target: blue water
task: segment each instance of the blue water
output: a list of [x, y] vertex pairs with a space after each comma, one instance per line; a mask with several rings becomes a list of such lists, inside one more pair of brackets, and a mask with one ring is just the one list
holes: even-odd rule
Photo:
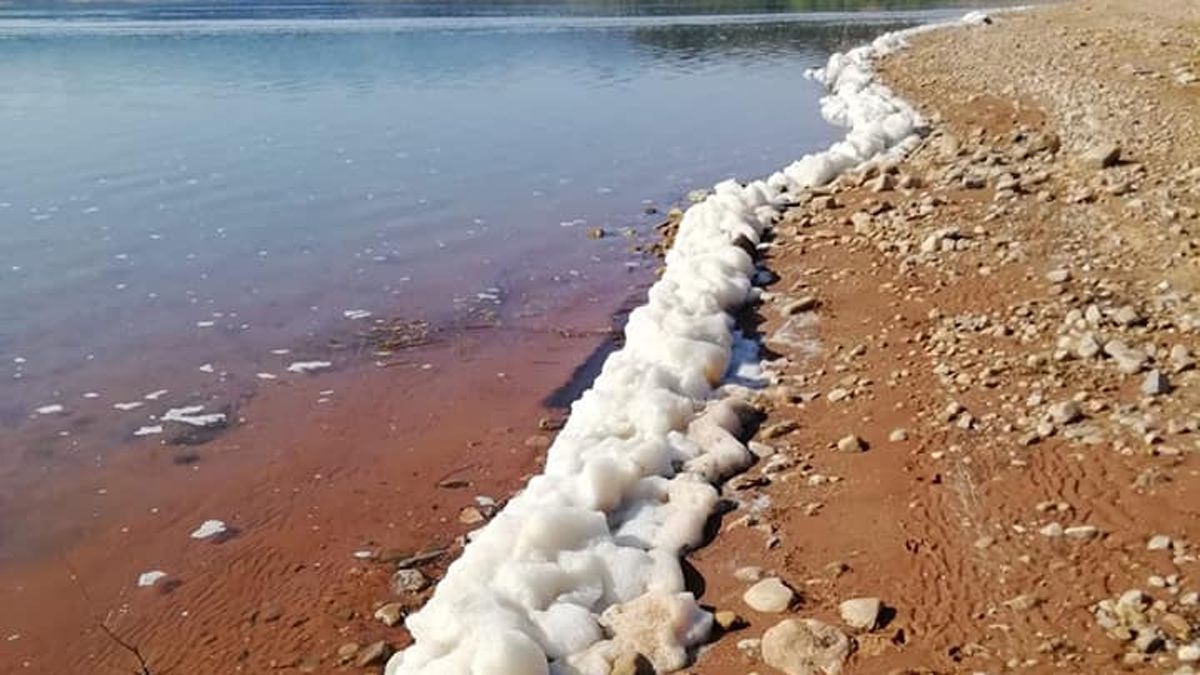
[[271, 348], [292, 347], [345, 325], [344, 309], [364, 309], [381, 316], [446, 317], [478, 292], [527, 299], [625, 272], [628, 244], [619, 237], [592, 242], [583, 235], [589, 227], [649, 229], [658, 217], [642, 213], [646, 202], [665, 207], [691, 190], [730, 176], [754, 177], [827, 144], [839, 134], [816, 114], [820, 89], [802, 75], [839, 50], [880, 33], [949, 14], [937, 11], [809, 13], [792, 9], [942, 5], [963, 3], [322, 3], [0, 4], [0, 418], [10, 429], [28, 423], [32, 408], [99, 390], [105, 401], [124, 400], [158, 388], [202, 388], [201, 363], [245, 373], [280, 368]]

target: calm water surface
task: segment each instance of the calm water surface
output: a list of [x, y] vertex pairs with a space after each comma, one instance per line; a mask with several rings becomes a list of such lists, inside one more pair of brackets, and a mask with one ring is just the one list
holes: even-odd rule
[[[320, 337], [372, 321], [346, 311], [447, 321], [482, 304], [513, 315], [544, 310], [560, 297], [649, 262], [630, 257], [623, 237], [588, 241], [587, 229], [631, 227], [645, 234], [658, 216], [643, 214], [646, 202], [665, 207], [691, 190], [730, 176], [754, 178], [838, 136], [817, 114], [818, 87], [802, 76], [832, 53], [882, 32], [956, 13], [912, 8], [964, 3], [733, 3], [413, 3], [80, 4], [0, 7], [0, 412], [0, 424], [9, 431], [34, 426], [49, 435], [67, 436], [74, 415], [111, 416], [124, 438], [168, 406], [189, 402], [215, 379], [253, 381], [259, 372], [278, 374], [296, 358], [324, 358]], [[171, 393], [135, 411], [115, 412], [111, 406], [162, 389]], [[65, 412], [38, 415], [37, 407], [60, 404]]]

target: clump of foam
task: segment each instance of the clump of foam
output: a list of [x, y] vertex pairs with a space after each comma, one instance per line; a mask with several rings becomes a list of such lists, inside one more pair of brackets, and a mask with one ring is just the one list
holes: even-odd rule
[[829, 182], [841, 172], [887, 154], [904, 152], [917, 144], [921, 116], [874, 79], [871, 60], [902, 45], [904, 34], [891, 34], [865, 47], [831, 57], [827, 68], [814, 74], [830, 87], [821, 109], [828, 119], [849, 128], [846, 138], [824, 152], [806, 156], [768, 179], [744, 185], [727, 180], [685, 211], [662, 276], [649, 291], [647, 303], [632, 312], [626, 325], [624, 347], [608, 357], [592, 387], [572, 405], [572, 415], [549, 450], [544, 469], [491, 522], [475, 532], [424, 608], [405, 620], [415, 643], [389, 660], [386, 675], [609, 675], [615, 664], [641, 654], [659, 673], [685, 667], [690, 649], [707, 639], [712, 619], [685, 589], [679, 556], [702, 541], [704, 526], [719, 498], [714, 484], [748, 467], [753, 458], [743, 443], [744, 404], [731, 394], [760, 374], [748, 360], [754, 354], [734, 331], [733, 313], [749, 299], [756, 267], [750, 254], [792, 193]]

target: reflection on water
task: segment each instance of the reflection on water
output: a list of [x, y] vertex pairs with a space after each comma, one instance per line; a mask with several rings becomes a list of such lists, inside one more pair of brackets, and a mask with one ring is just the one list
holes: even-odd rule
[[[403, 315], [444, 315], [487, 288], [525, 299], [622, 273], [623, 241], [587, 242], [586, 227], [650, 226], [642, 200], [663, 204], [729, 175], [752, 177], [829, 142], [836, 134], [816, 116], [818, 88], [801, 75], [836, 50], [933, 14], [778, 15], [761, 12], [816, 8], [925, 6], [931, 3], [523, 3], [320, 3], [49, 5], [0, 7], [0, 123], [6, 138], [0, 168], [0, 422], [14, 429], [39, 405], [62, 402], [70, 413], [168, 387], [176, 398], [204, 388], [210, 371], [252, 374], [281, 366], [270, 350], [295, 346], [331, 327], [347, 325], [346, 309]], [[124, 435], [147, 421], [140, 412], [121, 420]], [[733, 7], [740, 16], [712, 16]]]

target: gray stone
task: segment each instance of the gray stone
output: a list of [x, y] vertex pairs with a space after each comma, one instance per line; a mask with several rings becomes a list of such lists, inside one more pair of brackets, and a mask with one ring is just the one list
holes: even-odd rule
[[1139, 325], [1145, 322], [1145, 320], [1134, 307], [1127, 305], [1117, 309], [1112, 313], [1111, 317], [1115, 324], [1127, 327]]
[[1141, 385], [1141, 392], [1148, 396], [1159, 396], [1170, 392], [1172, 388], [1165, 375], [1158, 370], [1154, 369], [1147, 373]]
[[1055, 424], [1062, 425], [1070, 424], [1079, 420], [1083, 417], [1082, 411], [1078, 403], [1072, 400], [1066, 400], [1050, 406], [1049, 413]]
[[415, 593], [423, 590], [429, 586], [429, 581], [421, 571], [416, 569], [402, 569], [396, 571], [392, 578], [393, 591], [398, 594]]
[[779, 613], [788, 610], [796, 598], [794, 591], [776, 577], [769, 577], [758, 582], [744, 593], [743, 598], [747, 605], [756, 611], [766, 613]]
[[813, 619], [787, 619], [767, 630], [762, 639], [761, 645], [762, 657], [766, 664], [789, 675], [839, 675], [849, 654], [850, 644], [848, 637], [838, 629]]
[[1066, 269], [1055, 269], [1046, 274], [1046, 279], [1050, 282], [1056, 284], [1064, 283], [1071, 278], [1070, 271]]
[[874, 630], [884, 605], [878, 598], [868, 597], [865, 598], [856, 598], [844, 601], [839, 606], [839, 613], [844, 623], [849, 627], [862, 630]]

